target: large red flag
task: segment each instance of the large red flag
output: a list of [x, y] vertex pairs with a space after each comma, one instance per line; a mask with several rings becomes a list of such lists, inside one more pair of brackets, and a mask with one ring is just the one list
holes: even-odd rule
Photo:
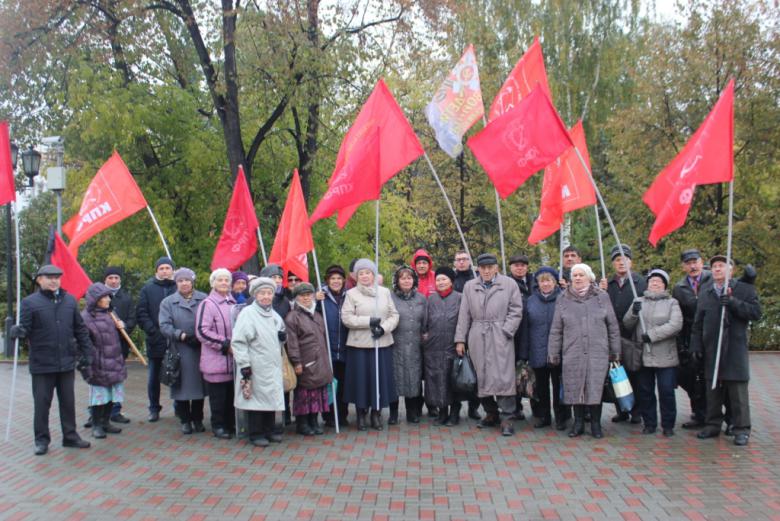
[[733, 110], [734, 82], [731, 80], [710, 113], [682, 150], [659, 174], [642, 199], [657, 217], [648, 238], [654, 247], [662, 237], [678, 229], [684, 224], [691, 205], [696, 185], [728, 182], [733, 179]]
[[61, 280], [61, 287], [66, 291], [72, 295], [78, 300], [85, 294], [92, 282], [62, 239], [54, 230], [52, 225], [49, 232], [49, 240], [47, 248], [46, 263], [55, 265], [63, 270], [63, 274]]
[[480, 132], [468, 139], [468, 145], [495, 186], [500, 196], [505, 199], [532, 175], [555, 160], [569, 147], [573, 144], [563, 123], [549, 99], [540, 88], [536, 88], [513, 109], [491, 122]]
[[284, 286], [287, 287], [287, 274], [292, 272], [304, 281], [309, 282], [307, 255], [314, 247], [305, 201], [297, 169], [294, 172], [286, 203], [277, 231], [273, 246], [268, 261], [280, 265], [284, 273], [283, 280]]
[[[328, 184], [332, 184], [343, 171], [346, 165], [355, 161], [354, 154], [364, 154], [365, 142], [371, 139], [374, 129], [378, 129], [377, 153], [378, 161], [378, 169], [362, 172], [362, 175], [377, 176], [380, 187], [401, 170], [424, 153], [422, 146], [398, 104], [382, 79], [380, 79], [344, 138], [340, 147], [333, 173]], [[339, 212], [337, 224], [342, 229], [360, 205], [351, 203], [342, 205], [337, 201]], [[373, 197], [366, 197], [362, 201], [371, 200]]]
[[93, 236], [107, 228], [145, 208], [147, 203], [140, 189], [119, 154], [115, 151], [111, 158], [99, 169], [83, 197], [79, 212], [61, 227], [70, 239], [69, 250], [76, 256], [80, 245]]
[[[539, 215], [534, 224], [528, 239], [529, 244], [535, 244], [551, 235], [560, 229], [564, 214], [596, 203], [596, 197], [590, 177], [577, 156], [574, 147], [570, 148], [555, 161], [545, 168]], [[590, 169], [589, 156], [581, 119], [569, 131], [569, 135], [582, 156], [589, 170]]]
[[232, 271], [237, 269], [256, 253], [258, 246], [256, 231], [259, 225], [244, 172], [243, 167], [239, 166], [233, 192], [223, 226], [223, 229], [213, 255], [210, 269], [226, 268]]
[[532, 45], [520, 59], [512, 70], [494, 99], [490, 107], [488, 119], [492, 121], [513, 108], [535, 88], [537, 83], [545, 94], [552, 100], [547, 78], [543, 55], [538, 37], [536, 37]]
[[16, 200], [13, 166], [11, 154], [9, 128], [7, 121], [0, 121], [0, 205], [7, 204]]

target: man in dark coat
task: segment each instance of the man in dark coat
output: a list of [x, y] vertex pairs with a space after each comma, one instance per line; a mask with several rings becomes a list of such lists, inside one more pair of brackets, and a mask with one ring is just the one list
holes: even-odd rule
[[[128, 291], [122, 287], [122, 278], [124, 275], [122, 268], [117, 266], [108, 266], [104, 272], [104, 284], [112, 290], [111, 304], [114, 312], [122, 322], [128, 335], [131, 334], [136, 325], [135, 308], [132, 297]], [[121, 412], [122, 402], [115, 402], [112, 409], [110, 420], [117, 423], [128, 423], [131, 421]], [[121, 346], [123, 358], [126, 360], [130, 351], [129, 343], [120, 335]]]
[[[628, 278], [629, 272], [638, 296], [642, 296], [647, 288], [646, 280], [637, 273], [631, 270], [632, 266], [632, 251], [628, 245], [623, 244], [622, 249], [617, 245], [612, 248], [610, 256], [615, 273], [610, 280], [601, 279], [600, 287], [608, 293], [616, 316], [623, 318], [634, 300], [634, 294]], [[619, 317], [619, 324], [622, 341], [622, 350], [621, 357], [630, 382], [633, 389], [638, 389], [638, 373], [639, 367], [633, 364], [641, 364], [641, 350], [633, 349], [633, 330], [626, 328]], [[629, 411], [622, 411], [618, 410], [616, 415], [612, 418], [612, 422], [620, 422], [629, 420]], [[641, 416], [638, 410], [638, 402], [631, 411], [631, 423], [636, 424], [642, 423]]]
[[[509, 257], [510, 271], [510, 275], [517, 285], [522, 296], [524, 307], [536, 286], [536, 281], [533, 274], [529, 273], [529, 258], [523, 254], [517, 254]], [[520, 420], [524, 419], [522, 403], [522, 397], [518, 394], [516, 398], [517, 404], [515, 418]], [[519, 351], [521, 331], [519, 328], [514, 337], [516, 357]], [[531, 404], [533, 409], [534, 402], [532, 400]]]
[[453, 290], [462, 294], [465, 283], [474, 278], [475, 274], [471, 265], [470, 258], [467, 252], [463, 250], [460, 250], [455, 253], [454, 262], [455, 278], [453, 284]]
[[[691, 336], [691, 353], [698, 358], [703, 358], [706, 383], [706, 426], [696, 437], [703, 439], [719, 436], [724, 417], [723, 412], [724, 403], [728, 401], [732, 420], [735, 446], [747, 446], [751, 427], [750, 420], [748, 385], [749, 377], [748, 334], [749, 322], [761, 319], [761, 306], [754, 286], [730, 278], [732, 266], [726, 256], [718, 255], [711, 259], [712, 281], [701, 289]], [[722, 342], [717, 376], [715, 372], [715, 367], [722, 313], [724, 313]], [[712, 390], [714, 380], [716, 384]]]
[[138, 304], [136, 308], [136, 317], [138, 325], [145, 331], [148, 362], [148, 374], [147, 389], [149, 401], [149, 412], [148, 421], [155, 422], [159, 420], [159, 413], [162, 408], [160, 404], [160, 374], [164, 355], [168, 344], [167, 340], [159, 328], [159, 311], [162, 300], [176, 291], [176, 284], [173, 278], [174, 263], [169, 257], [162, 257], [156, 261], [155, 276], [149, 279], [140, 292]]
[[570, 275], [571, 269], [574, 265], [582, 262], [581, 254], [575, 246], [570, 245], [562, 250], [562, 266], [560, 272], [559, 284], [562, 289], [567, 289], [571, 279]]
[[[63, 270], [52, 265], [44, 265], [38, 271], [35, 278], [40, 290], [23, 299], [20, 306], [20, 324], [11, 327], [10, 337], [29, 340], [29, 370], [32, 376], [32, 388], [34, 403], [34, 413], [35, 455], [43, 455], [47, 453], [51, 438], [48, 424], [50, 407], [55, 388], [57, 393], [64, 447], [88, 448], [90, 443], [81, 439], [76, 429], [74, 382], [75, 378], [74, 368], [82, 369], [91, 366], [93, 349], [88, 332], [81, 316], [76, 299], [60, 288]], [[75, 347], [81, 355], [77, 363]]]

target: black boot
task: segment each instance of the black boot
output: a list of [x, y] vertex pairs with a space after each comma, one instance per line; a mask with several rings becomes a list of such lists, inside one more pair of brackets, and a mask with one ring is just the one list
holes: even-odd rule
[[580, 436], [584, 433], [584, 423], [585, 405], [573, 405], [574, 413], [574, 421], [571, 429], [568, 436], [572, 438]]
[[468, 404], [468, 417], [477, 421], [481, 420], [481, 416], [479, 413], [479, 402], [477, 401], [471, 402], [473, 401], [469, 400]]
[[117, 434], [122, 432], [122, 429], [111, 424], [110, 420], [111, 412], [113, 408], [113, 402], [109, 402], [101, 407], [104, 407], [102, 417], [103, 423], [103, 427], [106, 433], [111, 434]]
[[450, 406], [450, 413], [445, 424], [447, 426], [455, 426], [459, 424], [460, 420], [461, 402], [457, 401]]
[[366, 431], [368, 428], [367, 416], [368, 412], [367, 409], [360, 409], [360, 407], [357, 411], [357, 427], [358, 431]]
[[594, 438], [599, 439], [603, 438], [603, 433], [601, 425], [602, 406], [600, 405], [590, 405], [591, 419], [591, 433]]
[[376, 430], [379, 431], [383, 430], [383, 426], [381, 412], [382, 411], [372, 410], [371, 412], [370, 419], [371, 427]]
[[398, 415], [399, 403], [400, 402], [396, 401], [389, 404], [389, 408], [390, 412], [389, 411], [388, 425], [398, 425]]
[[275, 412], [269, 411], [263, 411], [261, 420], [265, 437], [272, 443], [280, 443], [283, 437], [283, 433], [276, 432]]
[[101, 439], [106, 438], [107, 434], [104, 428], [103, 416], [104, 412], [104, 406], [92, 406], [92, 436], [97, 439]]
[[318, 413], [312, 413], [308, 415], [308, 424], [312, 432], [316, 435], [320, 435], [324, 434], [324, 430], [318, 421]]
[[310, 427], [308, 417], [308, 415], [296, 415], [296, 433], [300, 434], [304, 436], [311, 436], [315, 434]]
[[406, 417], [407, 423], [411, 423], [415, 424], [419, 423], [420, 419], [419, 409], [421, 405], [422, 397], [416, 397], [414, 398], [405, 398]]
[[87, 408], [88, 412], [88, 417], [87, 421], [83, 424], [83, 427], [88, 429], [93, 427], [93, 417], [92, 419], [93, 412], [93, 407], [89, 407]]
[[434, 420], [434, 425], [441, 426], [445, 425], [449, 417], [449, 408], [445, 406], [438, 409], [439, 413], [435, 421]]

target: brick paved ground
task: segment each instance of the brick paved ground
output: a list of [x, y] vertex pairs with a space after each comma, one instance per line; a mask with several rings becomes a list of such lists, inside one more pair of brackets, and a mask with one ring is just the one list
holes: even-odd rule
[[[125, 412], [134, 420], [121, 434], [94, 441], [83, 428], [82, 435], [94, 443], [91, 450], [62, 449], [55, 409], [52, 419], [53, 442], [47, 457], [33, 456], [30, 384], [26, 366], [21, 368], [11, 443], [0, 444], [0, 519], [36, 519], [185, 520], [208, 519], [502, 519], [723, 519], [780, 519], [780, 423], [776, 414], [780, 400], [780, 355], [758, 354], [751, 357], [754, 378], [751, 387], [753, 434], [748, 448], [733, 447], [729, 438], [701, 441], [679, 428], [674, 438], [642, 436], [640, 427], [610, 424], [611, 405], [605, 411], [606, 438], [597, 442], [588, 436], [573, 441], [555, 430], [534, 431], [527, 421], [518, 424], [518, 435], [509, 439], [476, 429], [474, 422], [465, 421], [457, 428], [437, 428], [426, 419], [419, 426], [401, 425], [382, 432], [356, 433], [353, 427], [343, 433], [305, 439], [290, 433], [282, 444], [266, 449], [251, 448], [245, 441], [220, 441], [207, 434], [181, 436], [167, 399], [161, 422], [145, 423], [145, 374], [142, 366], [131, 367]], [[0, 368], [0, 419], [5, 427], [11, 367], [3, 364]], [[688, 417], [687, 401], [679, 393], [678, 425]], [[77, 398], [84, 404], [88, 389], [82, 381], [77, 387]]]

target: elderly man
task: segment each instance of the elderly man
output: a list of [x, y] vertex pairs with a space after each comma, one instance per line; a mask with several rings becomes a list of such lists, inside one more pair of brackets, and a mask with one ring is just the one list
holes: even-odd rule
[[[89, 368], [94, 349], [82, 318], [75, 298], [61, 289], [62, 269], [53, 265], [43, 265], [36, 274], [35, 281], [39, 287], [38, 291], [22, 300], [20, 308], [20, 323], [11, 328], [10, 335], [14, 338], [27, 339], [29, 344], [29, 370], [32, 376], [32, 388], [34, 403], [34, 454], [46, 455], [51, 439], [49, 428], [49, 412], [55, 388], [57, 393], [64, 447], [89, 448], [90, 443], [81, 439], [76, 429], [74, 382], [75, 378], [74, 368]], [[80, 354], [78, 362], [72, 345], [74, 341]]]
[[[761, 306], [754, 286], [731, 278], [732, 266], [724, 255], [716, 255], [710, 259], [712, 282], [701, 289], [695, 318], [692, 328], [690, 349], [694, 356], [703, 359], [706, 385], [706, 426], [696, 437], [703, 439], [719, 436], [724, 419], [723, 406], [728, 402], [733, 424], [734, 444], [738, 446], [747, 446], [751, 429], [748, 392], [749, 366], [747, 331], [750, 322], [761, 319]], [[726, 313], [723, 322], [723, 334], [718, 371], [715, 375], [715, 367], [722, 313]], [[713, 380], [716, 384], [713, 390]]]
[[505, 436], [511, 436], [515, 433], [512, 421], [516, 408], [515, 356], [514, 337], [522, 318], [523, 300], [517, 285], [513, 280], [499, 273], [496, 255], [484, 253], [477, 258], [479, 276], [465, 284], [454, 340], [457, 354], [463, 356], [467, 346], [477, 373], [478, 393], [487, 414], [479, 424], [480, 428], [496, 426], [500, 420], [501, 433]]

